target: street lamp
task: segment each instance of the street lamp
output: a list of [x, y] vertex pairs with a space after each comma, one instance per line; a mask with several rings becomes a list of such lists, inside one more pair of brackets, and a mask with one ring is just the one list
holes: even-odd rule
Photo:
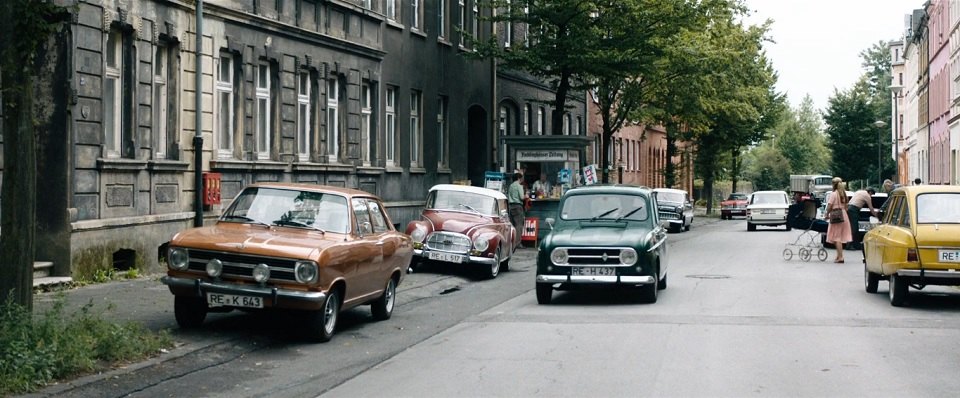
[[878, 154], [878, 184], [882, 184], [882, 179], [881, 158], [882, 160], [881, 151], [881, 132], [883, 128], [887, 126], [887, 123], [881, 120], [874, 121], [874, 126], [876, 126], [878, 130], [877, 134], [878, 148], [877, 150]]

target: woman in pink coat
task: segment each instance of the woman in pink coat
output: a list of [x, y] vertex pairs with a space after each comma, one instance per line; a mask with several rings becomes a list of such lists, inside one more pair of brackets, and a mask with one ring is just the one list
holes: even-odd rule
[[828, 221], [831, 209], [837, 208], [841, 210], [843, 222], [839, 223], [829, 223], [826, 238], [827, 243], [834, 243], [836, 250], [835, 263], [844, 263], [843, 243], [852, 242], [852, 235], [850, 227], [850, 221], [847, 214], [847, 203], [849, 199], [845, 190], [845, 184], [840, 177], [835, 177], [832, 181], [834, 191], [829, 195], [825, 215]]

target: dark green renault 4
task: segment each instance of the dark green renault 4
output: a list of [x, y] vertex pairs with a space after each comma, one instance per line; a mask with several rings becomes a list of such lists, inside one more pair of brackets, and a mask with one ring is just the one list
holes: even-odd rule
[[560, 202], [556, 219], [548, 218], [547, 222], [552, 225], [552, 232], [540, 242], [537, 256], [536, 293], [539, 304], [550, 304], [553, 290], [568, 290], [591, 287], [615, 287], [635, 290], [642, 301], [652, 303], [657, 301], [658, 291], [667, 288], [668, 249], [666, 230], [659, 220], [657, 205], [649, 188], [624, 185], [592, 185], [571, 189], [565, 193]]

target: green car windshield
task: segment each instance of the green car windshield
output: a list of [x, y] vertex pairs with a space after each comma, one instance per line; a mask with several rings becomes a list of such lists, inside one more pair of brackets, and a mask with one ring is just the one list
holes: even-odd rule
[[927, 193], [918, 195], [916, 200], [917, 206], [917, 223], [922, 224], [943, 224], [960, 223], [960, 194], [952, 193]]
[[650, 218], [649, 205], [645, 196], [624, 194], [608, 194], [593, 194], [571, 195], [564, 199], [560, 213], [560, 218], [564, 220], [615, 220], [646, 221]]

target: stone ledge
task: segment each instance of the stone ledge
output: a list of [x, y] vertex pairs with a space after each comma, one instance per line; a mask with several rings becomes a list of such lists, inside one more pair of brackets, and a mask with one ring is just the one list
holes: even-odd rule
[[194, 217], [195, 212], [182, 212], [178, 213], [172, 213], [157, 215], [134, 216], [105, 219], [76, 221], [70, 224], [73, 232], [121, 227], [148, 224], [189, 220]]

